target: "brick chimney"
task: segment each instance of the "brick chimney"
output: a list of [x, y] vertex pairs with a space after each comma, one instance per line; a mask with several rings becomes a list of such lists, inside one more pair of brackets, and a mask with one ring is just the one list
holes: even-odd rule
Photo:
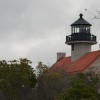
[[67, 56], [66, 55], [66, 53], [60, 52], [58, 52], [57, 55], [57, 61], [63, 57]]

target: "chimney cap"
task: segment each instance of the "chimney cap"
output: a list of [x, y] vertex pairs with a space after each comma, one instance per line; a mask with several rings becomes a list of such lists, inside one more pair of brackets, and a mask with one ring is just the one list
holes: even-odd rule
[[57, 61], [63, 57], [67, 56], [66, 55], [66, 53], [62, 52], [57, 52]]

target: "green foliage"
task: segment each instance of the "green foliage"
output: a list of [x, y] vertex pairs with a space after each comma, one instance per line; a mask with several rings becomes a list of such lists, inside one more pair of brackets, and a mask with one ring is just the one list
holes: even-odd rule
[[18, 98], [18, 96], [23, 89], [28, 88], [34, 88], [36, 83], [36, 80], [33, 68], [30, 65], [31, 62], [27, 59], [26, 58], [24, 59], [20, 59], [20, 61], [15, 60], [11, 61], [8, 62], [4, 60], [0, 61], [0, 89], [1, 93], [2, 93], [6, 96], [7, 100], [17, 100]]
[[41, 62], [38, 62], [38, 66], [37, 64], [36, 68], [38, 78], [39, 76], [43, 75], [43, 74], [48, 68], [46, 65]]
[[85, 81], [89, 78], [85, 75], [83, 74], [80, 74], [76, 75], [76, 77], [72, 78], [69, 83], [69, 87], [66, 89], [64, 91], [57, 99], [54, 100], [100, 100], [100, 96], [99, 92], [98, 94], [96, 90], [87, 84], [89, 82]]
[[41, 76], [43, 77], [39, 77], [43, 80], [44, 80], [45, 84], [47, 84], [48, 87], [52, 87], [52, 85], [56, 84], [58, 83], [56, 82], [61, 80], [61, 75], [59, 73], [55, 72], [53, 72], [48, 70]]
[[41, 75], [38, 79], [38, 100], [53, 100], [55, 96], [57, 96], [60, 92], [62, 89], [62, 88], [61, 85], [62, 87], [61, 81], [62, 83], [62, 78], [60, 74], [56, 72], [53, 72], [49, 70], [46, 70], [43, 75]]

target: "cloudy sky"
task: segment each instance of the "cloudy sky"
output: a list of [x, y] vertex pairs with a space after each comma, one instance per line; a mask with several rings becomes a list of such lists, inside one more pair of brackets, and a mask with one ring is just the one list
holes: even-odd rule
[[[99, 17], [99, 15], [98, 11], [100, 11], [100, 1], [98, 0], [0, 0], [0, 60], [4, 59], [9, 60], [11, 60], [25, 57], [29, 59], [33, 62], [33, 67], [38, 63], [36, 62], [41, 61], [46, 64], [51, 65], [56, 61], [56, 53], [59, 52], [66, 52], [67, 57], [68, 56], [70, 55], [70, 46], [65, 45], [65, 36], [70, 34], [70, 24], [72, 23], [79, 18], [79, 14], [82, 13], [84, 14], [84, 18], [92, 24], [92, 34], [94, 34], [98, 36], [98, 43], [97, 45], [93, 46], [93, 50], [95, 50], [99, 49], [99, 48], [98, 44], [100, 43], [100, 19], [96, 19], [94, 20], [92, 19], [95, 15]], [[85, 9], [88, 9], [88, 12], [85, 11]]]

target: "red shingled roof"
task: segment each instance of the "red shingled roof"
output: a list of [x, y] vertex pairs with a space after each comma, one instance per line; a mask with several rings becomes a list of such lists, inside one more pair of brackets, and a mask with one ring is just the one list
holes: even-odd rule
[[70, 73], [79, 72], [83, 72], [87, 67], [88, 69], [88, 66], [92, 64], [100, 55], [100, 51], [95, 51], [87, 53], [80, 58], [74, 62], [71, 62], [71, 57], [64, 57], [57, 61], [51, 68], [52, 70], [57, 71], [63, 73]]
[[65, 71], [67, 67], [71, 62], [71, 57], [64, 57], [62, 58], [55, 63], [50, 69], [51, 69], [55, 71], [61, 72], [65, 72]]

